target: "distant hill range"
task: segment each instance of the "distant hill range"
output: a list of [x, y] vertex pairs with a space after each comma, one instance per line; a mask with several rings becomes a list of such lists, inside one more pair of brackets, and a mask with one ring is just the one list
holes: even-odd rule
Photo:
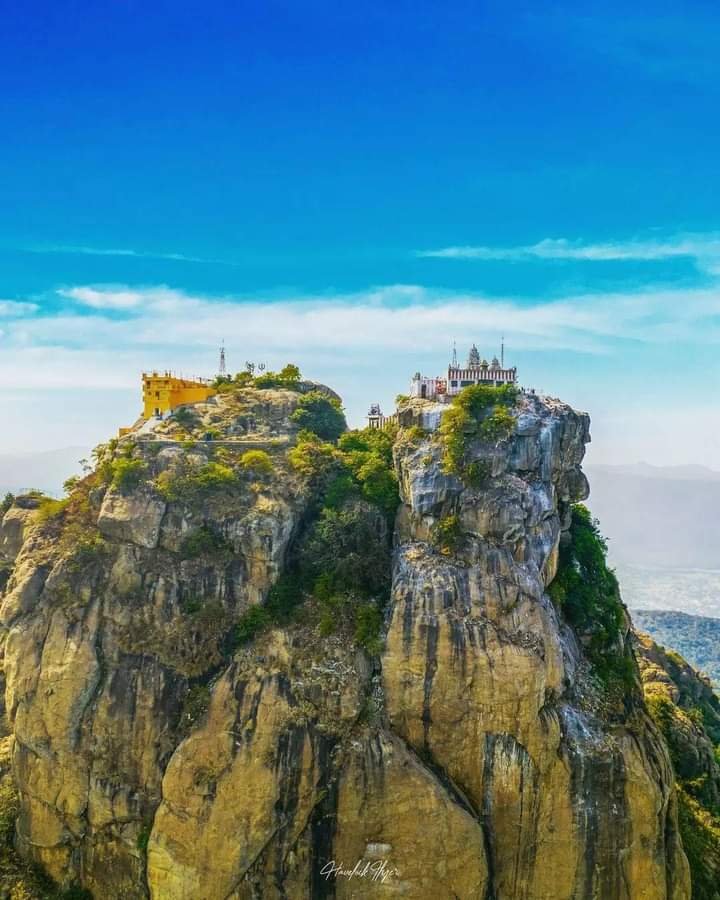
[[17, 493], [31, 489], [38, 489], [53, 495], [61, 495], [63, 482], [69, 477], [81, 472], [80, 460], [89, 456], [90, 450], [86, 447], [68, 447], [50, 451], [6, 454], [0, 453], [0, 498], [8, 492]]
[[647, 633], [658, 643], [676, 650], [694, 666], [709, 676], [717, 689], [720, 687], [720, 619], [691, 615], [674, 611], [658, 610], [633, 610], [632, 617], [636, 628]]
[[656, 467], [645, 463], [633, 465], [588, 465], [585, 469], [592, 487], [588, 505], [599, 521], [602, 533], [608, 538], [610, 562], [616, 567], [625, 601], [632, 608], [677, 610], [720, 617], [720, 472], [701, 466]]

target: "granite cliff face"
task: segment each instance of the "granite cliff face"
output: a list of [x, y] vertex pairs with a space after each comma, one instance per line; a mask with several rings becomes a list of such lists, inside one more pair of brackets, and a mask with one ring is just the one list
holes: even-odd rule
[[[402, 501], [395, 522], [391, 595], [385, 611], [382, 652], [372, 656], [341, 633], [325, 635], [309, 610], [237, 647], [228, 636], [250, 607], [264, 602], [316, 511], [317, 486], [287, 461], [298, 432], [291, 419], [298, 393], [247, 388], [196, 405], [190, 427], [211, 439], [182, 443], [173, 423], [130, 435], [101, 457], [97, 472], [78, 486], [66, 505], [28, 528], [2, 602], [8, 722], [14, 738], [13, 771], [20, 798], [18, 849], [63, 884], [79, 883], [100, 897], [194, 900], [198, 898], [451, 897], [483, 900], [682, 899], [690, 897], [688, 868], [678, 837], [672, 769], [662, 737], [645, 710], [635, 669], [624, 695], [609, 702], [587, 659], [586, 637], [573, 630], [548, 596], [571, 520], [571, 504], [588, 493], [580, 467], [590, 421], [558, 401], [522, 394], [508, 438], [471, 445], [487, 476], [476, 489], [443, 472], [438, 437], [411, 427], [438, 423], [438, 410], [418, 403], [405, 411], [394, 457]], [[260, 446], [272, 457], [272, 471], [252, 472], [239, 455]], [[626, 621], [613, 637], [618, 654], [632, 660]], [[438, 542], [439, 528], [452, 519], [456, 535], [453, 547]], [[114, 460], [114, 483], [101, 475]]]

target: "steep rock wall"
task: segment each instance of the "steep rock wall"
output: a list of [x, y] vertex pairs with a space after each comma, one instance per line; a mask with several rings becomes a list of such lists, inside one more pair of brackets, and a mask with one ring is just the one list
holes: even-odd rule
[[[486, 484], [473, 490], [442, 471], [437, 437], [397, 442], [396, 461], [401, 492], [385, 650], [374, 660], [339, 636], [321, 637], [312, 618], [266, 632], [229, 656], [219, 640], [241, 611], [265, 599], [312, 499], [308, 486], [284, 465], [284, 442], [294, 438], [289, 416], [297, 399], [286, 392], [249, 393], [196, 406], [203, 428], [279, 442], [274, 451], [275, 473], [258, 485], [193, 507], [138, 485], [127, 491], [92, 487], [77, 515], [85, 528], [79, 548], [68, 543], [69, 523], [33, 530], [20, 555], [1, 610], [7, 638], [8, 712], [15, 738], [14, 769], [21, 800], [19, 848], [65, 884], [78, 880], [100, 897], [151, 897], [155, 900], [242, 898], [458, 897], [464, 900], [611, 900], [685, 900], [689, 895], [687, 866], [677, 838], [672, 774], [664, 744], [638, 699], [629, 696], [621, 715], [606, 716], [580, 643], [544, 591], [556, 570], [572, 502], [587, 495], [581, 463], [589, 420], [558, 401], [522, 396], [514, 432], [505, 442], [475, 445], [474, 454], [489, 464]], [[154, 473], [205, 464], [214, 450], [172, 445], [172, 426], [161, 426], [168, 446], [135, 450]], [[224, 552], [186, 559], [181, 552], [185, 536], [208, 524], [223, 537]], [[463, 539], [452, 553], [438, 551], [435, 527], [450, 514], [457, 516]], [[198, 599], [215, 617], [188, 633], [188, 611]], [[187, 702], [198, 686], [207, 693], [207, 710], [189, 714]]]

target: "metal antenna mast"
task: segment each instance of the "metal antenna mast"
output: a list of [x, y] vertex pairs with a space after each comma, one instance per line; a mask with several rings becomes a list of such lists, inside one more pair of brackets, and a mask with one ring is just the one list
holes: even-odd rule
[[456, 346], [456, 342], [454, 341], [453, 341], [452, 364], [453, 369], [458, 367], [458, 363]]
[[219, 376], [226, 376], [227, 371], [226, 368], [226, 361], [224, 343], [224, 339], [220, 349], [219, 366]]
[[501, 339], [501, 368], [505, 369], [504, 368], [504, 334]]

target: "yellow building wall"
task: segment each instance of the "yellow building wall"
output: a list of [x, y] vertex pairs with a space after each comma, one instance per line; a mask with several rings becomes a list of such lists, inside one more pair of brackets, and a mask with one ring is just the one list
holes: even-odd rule
[[182, 404], [201, 402], [207, 399], [216, 392], [211, 385], [198, 381], [174, 377], [168, 373], [162, 374], [153, 373], [143, 375], [143, 418], [149, 418], [159, 413], [165, 413]]

